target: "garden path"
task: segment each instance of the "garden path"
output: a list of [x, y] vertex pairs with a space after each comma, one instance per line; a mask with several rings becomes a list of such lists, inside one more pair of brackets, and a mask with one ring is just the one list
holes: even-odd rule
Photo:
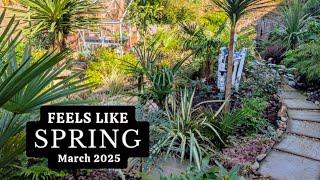
[[267, 156], [262, 162], [259, 171], [262, 175], [272, 177], [273, 179], [286, 180], [301, 180], [305, 179], [312, 180], [320, 180], [320, 107], [311, 102], [306, 100], [306, 97], [293, 88], [285, 87], [280, 91], [280, 95], [287, 107], [288, 121], [287, 131], [284, 133], [280, 142], [276, 144]]

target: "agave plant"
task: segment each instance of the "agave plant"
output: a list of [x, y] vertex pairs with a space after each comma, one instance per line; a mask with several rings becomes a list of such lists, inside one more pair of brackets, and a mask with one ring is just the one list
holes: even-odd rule
[[[240, 19], [244, 17], [247, 13], [253, 12], [267, 7], [274, 6], [274, 2], [278, 0], [212, 0], [212, 1], [217, 8], [226, 14], [229, 20], [230, 24], [230, 39], [228, 47], [228, 52], [229, 52], [228, 56], [227, 71], [227, 81], [225, 95], [226, 99], [228, 96], [229, 98], [232, 93], [232, 83], [233, 65], [234, 47], [235, 37], [237, 25]], [[228, 102], [225, 107], [228, 112], [230, 109], [230, 103]]]
[[[82, 84], [83, 81], [79, 80], [78, 74], [73, 75], [64, 79], [56, 80], [57, 76], [68, 66], [68, 62], [65, 66], [56, 66], [56, 64], [65, 59], [70, 52], [66, 50], [59, 53], [47, 53], [37, 60], [33, 60], [30, 53], [30, 49], [27, 45], [22, 59], [16, 59], [15, 48], [18, 43], [20, 33], [14, 34], [18, 25], [13, 17], [8, 24], [0, 36], [0, 160], [0, 168], [4, 167], [13, 160], [19, 154], [24, 151], [25, 139], [24, 129], [26, 122], [36, 118], [31, 114], [43, 104], [68, 104], [76, 102], [63, 102], [59, 101], [60, 98], [85, 89], [90, 87], [90, 84]], [[0, 17], [0, 24], [1, 24], [6, 12], [3, 12]]]
[[151, 91], [154, 99], [158, 101], [159, 105], [162, 106], [164, 105], [164, 102], [167, 96], [173, 92], [174, 84], [174, 79], [179, 69], [183, 63], [185, 61], [181, 60], [176, 63], [170, 67], [164, 67], [156, 68], [158, 67], [153, 67], [155, 70], [147, 72], [147, 77], [151, 82]]
[[[209, 154], [213, 152], [214, 145], [208, 137], [204, 133], [204, 129], [208, 130], [212, 132], [223, 142], [218, 132], [215, 128], [210, 119], [206, 118], [203, 113], [198, 112], [200, 106], [193, 106], [193, 101], [195, 90], [191, 94], [187, 89], [183, 89], [179, 95], [173, 95], [168, 97], [166, 103], [165, 110], [166, 108], [165, 114], [168, 121], [160, 124], [157, 130], [160, 135], [161, 139], [158, 143], [154, 145], [153, 149], [153, 153], [161, 152], [161, 150], [166, 150], [166, 156], [170, 155], [179, 156], [182, 161], [186, 159], [187, 155], [189, 156], [190, 165], [193, 161], [200, 170], [201, 166], [202, 158]], [[216, 116], [222, 111], [222, 107], [226, 104], [224, 102], [222, 106], [217, 112]], [[177, 96], [181, 96], [178, 101]]]
[[[191, 55], [187, 56], [184, 58], [169, 66], [161, 66], [160, 63], [161, 62], [160, 41], [159, 40], [161, 36], [157, 36], [152, 39], [150, 43], [142, 43], [135, 47], [135, 50], [139, 60], [135, 63], [128, 62], [124, 62], [126, 67], [127, 67], [127, 71], [133, 74], [137, 77], [138, 81], [138, 88], [140, 97], [152, 98], [156, 100], [162, 106], [166, 97], [173, 91], [174, 85], [174, 79], [178, 71], [181, 66]], [[145, 88], [144, 84], [145, 79], [152, 83], [149, 89]]]
[[19, 17], [22, 21], [26, 23], [27, 29], [32, 36], [38, 33], [47, 34], [52, 34], [54, 39], [52, 44], [53, 48], [59, 48], [61, 51], [67, 47], [66, 41], [67, 37], [70, 33], [80, 29], [87, 29], [94, 25], [98, 24], [98, 19], [95, 14], [100, 10], [99, 4], [90, 0], [26, 0], [19, 0], [19, 4], [23, 7], [22, 9], [12, 8], [16, 13], [20, 13]]

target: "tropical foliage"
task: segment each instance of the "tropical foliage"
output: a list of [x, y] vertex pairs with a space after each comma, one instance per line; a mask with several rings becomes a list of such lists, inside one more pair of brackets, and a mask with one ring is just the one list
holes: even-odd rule
[[[1, 111], [0, 116], [1, 121], [0, 122], [0, 167], [2, 168], [15, 159], [16, 156], [24, 151], [25, 140], [24, 127], [27, 121], [36, 120], [37, 116], [31, 114], [41, 106], [50, 102], [54, 104], [71, 104], [75, 102], [68, 102], [56, 101], [58, 99], [83, 90], [90, 86], [87, 84], [83, 84], [81, 80], [78, 80], [78, 74], [75, 74], [58, 82], [53, 83], [55, 79], [62, 71], [68, 67], [68, 62], [66, 65], [57, 67], [55, 65], [66, 58], [69, 52], [67, 51], [63, 51], [57, 54], [52, 53], [48, 53], [44, 55], [39, 59], [32, 63], [32, 58], [30, 54], [30, 48], [27, 46], [20, 62], [17, 59], [15, 53], [15, 47], [17, 46], [20, 33], [14, 35], [18, 23], [14, 23], [14, 19], [13, 17], [1, 35], [0, 44], [1, 44], [0, 69], [0, 107]], [[6, 12], [3, 12], [0, 17], [0, 24], [3, 20]], [[8, 40], [12, 38], [12, 42]]]
[[[185, 90], [181, 90], [179, 95], [173, 95], [168, 98], [166, 102], [165, 111], [168, 122], [164, 123], [158, 127], [158, 132], [162, 138], [154, 147], [156, 152], [162, 149], [166, 149], [166, 155], [179, 156], [182, 162], [188, 155], [190, 163], [194, 161], [196, 165], [200, 170], [201, 166], [202, 158], [209, 154], [213, 151], [212, 147], [214, 146], [210, 139], [206, 137], [203, 133], [204, 129], [208, 128], [211, 131], [222, 141], [219, 134], [210, 120], [203, 116], [203, 114], [197, 114], [198, 107], [193, 107], [194, 90], [191, 94], [187, 89], [183, 89]], [[216, 117], [222, 109], [221, 107], [217, 113], [216, 111]]]
[[[236, 0], [238, 1], [230, 0], [212, 0], [216, 7], [226, 14], [229, 20], [230, 24], [230, 39], [228, 47], [228, 51], [227, 72], [227, 81], [225, 95], [226, 98], [230, 97], [232, 93], [232, 82], [233, 66], [234, 46], [237, 24], [241, 18], [242, 18], [248, 13], [256, 11], [260, 9], [268, 7], [275, 4], [273, 0]], [[230, 110], [230, 105], [228, 102], [226, 105], [226, 110]]]
[[[271, 46], [263, 49], [270, 54], [274, 53], [279, 59], [270, 61], [279, 63], [284, 58], [284, 63], [289, 69], [282, 65], [274, 65], [262, 60], [257, 60], [256, 45], [256, 11], [263, 11], [267, 18], [272, 12], [265, 12], [270, 6], [274, 6], [277, 0], [154, 0], [120, 1], [106, 1], [110, 9], [100, 9], [100, 1], [82, 0], [20, 0], [15, 7], [9, 7], [16, 15], [7, 21], [4, 12], [0, 17], [0, 176], [19, 179], [93, 179], [100, 178], [121, 179], [125, 177], [130, 179], [154, 177], [158, 170], [162, 179], [243, 179], [240, 175], [255, 178], [257, 155], [266, 152], [271, 143], [263, 142], [258, 137], [274, 142], [283, 123], [277, 116], [281, 106], [280, 100], [276, 94], [282, 79], [304, 78], [317, 84], [320, 76], [319, 58], [320, 25], [318, 8], [320, 4], [317, 0], [292, 0], [284, 1], [281, 7], [273, 9], [280, 14], [277, 24], [266, 42]], [[28, 121], [35, 121], [39, 119], [39, 108], [44, 105], [69, 105], [90, 102], [95, 105], [136, 105], [136, 120], [150, 122], [150, 156], [146, 158], [130, 158], [128, 168], [122, 173], [116, 173], [112, 170], [79, 170], [58, 172], [47, 168], [46, 160], [38, 158], [30, 158], [25, 156], [25, 126]], [[239, 91], [233, 92], [231, 86], [231, 76], [233, 72], [233, 53], [243, 48], [248, 49]], [[217, 62], [220, 48], [226, 47], [230, 50], [227, 59], [227, 92], [221, 92], [217, 86]], [[165, 171], [171, 171], [174, 162], [180, 163], [182, 173], [170, 175]], [[79, 47], [70, 39], [76, 39], [78, 31], [84, 32], [79, 40]], [[98, 17], [111, 18], [101, 26]], [[94, 30], [102, 30], [99, 35]], [[21, 27], [24, 39], [20, 34]]]
[[200, 25], [193, 23], [195, 22], [187, 23], [183, 23], [180, 25], [183, 33], [181, 38], [185, 39], [183, 43], [183, 47], [188, 50], [191, 50], [196, 58], [201, 58], [203, 62], [202, 69], [202, 77], [208, 79], [212, 74], [212, 64], [213, 60], [217, 57], [219, 48], [224, 44], [223, 37], [226, 33], [225, 27], [227, 23], [226, 22], [226, 18], [218, 14], [215, 16], [206, 16], [204, 22]]
[[223, 167], [223, 165], [216, 161], [215, 163], [218, 165], [211, 167], [209, 165], [209, 159], [204, 159], [201, 166], [202, 167], [201, 170], [200, 170], [193, 166], [189, 166], [186, 172], [181, 174], [182, 175], [178, 175], [167, 177], [161, 177], [161, 180], [185, 180], [185, 179], [189, 180], [193, 179], [210, 180], [225, 180], [223, 179], [237, 180], [244, 179], [244, 178], [238, 175], [240, 169], [240, 165], [235, 166], [229, 171]]
[[19, 0], [19, 4], [24, 8], [22, 9], [12, 9], [19, 14], [19, 18], [24, 22], [30, 36], [45, 34], [52, 38], [52, 47], [62, 50], [67, 47], [67, 37], [70, 33], [74, 32], [79, 29], [87, 29], [94, 25], [98, 24], [98, 20], [95, 15], [99, 10], [99, 5], [89, 0], [77, 1], [79, 0]]
[[294, 67], [299, 73], [307, 78], [307, 80], [312, 81], [318, 82], [320, 77], [320, 64], [319, 62], [320, 58], [320, 54], [318, 50], [320, 48], [320, 44], [318, 40], [317, 42], [313, 42], [301, 45], [296, 50], [288, 51], [286, 55], [285, 61], [283, 62], [290, 67]]

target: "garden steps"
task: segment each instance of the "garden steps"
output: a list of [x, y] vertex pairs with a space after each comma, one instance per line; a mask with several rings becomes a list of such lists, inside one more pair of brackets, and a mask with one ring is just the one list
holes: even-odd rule
[[297, 91], [287, 86], [280, 91], [279, 94], [287, 108], [288, 120], [287, 129], [279, 143], [275, 145], [265, 159], [261, 162], [259, 172], [264, 176], [272, 177], [272, 179], [291, 179], [320, 179], [320, 107], [311, 102], [306, 100], [307, 98]]
[[320, 123], [312, 122], [308, 121], [296, 120], [293, 119], [288, 122], [288, 131], [291, 133], [308, 137], [315, 138], [316, 138], [320, 139]]
[[309, 101], [302, 99], [284, 99], [284, 103], [285, 103], [288, 109], [305, 110], [320, 110], [320, 107], [313, 103]]
[[290, 134], [285, 134], [283, 138], [280, 143], [275, 146], [274, 148], [278, 150], [294, 154], [308, 158], [320, 161], [320, 141], [316, 139]]
[[319, 122], [320, 124], [320, 111], [305, 111], [288, 109], [287, 113], [290, 118], [290, 119], [299, 120], [303, 120], [308, 121]]
[[285, 152], [274, 150], [272, 150], [264, 160], [259, 170], [260, 173], [267, 177], [272, 177], [273, 179], [284, 180], [302, 180], [306, 179], [311, 180], [318, 180], [320, 173], [320, 162], [315, 160], [310, 159], [295, 155]]
[[296, 91], [280, 91], [279, 95], [285, 99], [304, 99], [305, 101], [306, 97], [300, 93]]

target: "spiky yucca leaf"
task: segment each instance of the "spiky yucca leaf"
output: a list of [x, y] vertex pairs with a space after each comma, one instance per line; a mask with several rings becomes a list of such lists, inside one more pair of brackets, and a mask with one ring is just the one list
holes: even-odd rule
[[25, 25], [28, 34], [32, 36], [38, 33], [52, 33], [54, 37], [55, 44], [59, 46], [65, 46], [66, 37], [69, 33], [74, 32], [80, 29], [87, 29], [98, 24], [99, 20], [95, 14], [101, 10], [100, 4], [96, 0], [96, 2], [89, 0], [25, 0], [19, 0], [19, 4], [21, 8], [15, 8], [7, 7], [16, 13], [18, 17]]
[[188, 154], [190, 163], [195, 163], [198, 168], [201, 169], [201, 164], [202, 158], [206, 155], [210, 154], [213, 150], [214, 144], [210, 140], [204, 133], [204, 129], [208, 129], [212, 132], [222, 141], [218, 132], [214, 127], [214, 125], [201, 113], [197, 113], [198, 108], [196, 108], [192, 105], [193, 103], [194, 91], [190, 94], [186, 88], [179, 93], [180, 99], [177, 95], [175, 96], [171, 96], [167, 99], [165, 108], [166, 108], [165, 114], [168, 120], [168, 122], [161, 123], [157, 130], [160, 134], [162, 138], [152, 149], [153, 153], [159, 152], [165, 149], [167, 157], [169, 154], [180, 157], [181, 161], [185, 160]]
[[[60, 98], [85, 89], [91, 86], [88, 84], [83, 84], [77, 75], [73, 75], [58, 82], [54, 82], [55, 78], [68, 66], [56, 67], [56, 64], [65, 59], [69, 53], [69, 51], [63, 51], [59, 53], [47, 53], [38, 60], [31, 64], [31, 59], [30, 48], [27, 46], [21, 61], [18, 61], [16, 57], [15, 48], [18, 43], [19, 34], [13, 35], [17, 25], [13, 23], [15, 18], [13, 17], [0, 36], [0, 121], [0, 168], [1, 168], [7, 165], [18, 155], [24, 151], [25, 141], [25, 137], [22, 131], [27, 121], [31, 120], [30, 116], [26, 115], [19, 115], [22, 113], [29, 113], [34, 110], [38, 109], [42, 105], [51, 102]], [[0, 23], [2, 22], [5, 12], [3, 12], [0, 17]], [[9, 110], [5, 112], [3, 109]]]

